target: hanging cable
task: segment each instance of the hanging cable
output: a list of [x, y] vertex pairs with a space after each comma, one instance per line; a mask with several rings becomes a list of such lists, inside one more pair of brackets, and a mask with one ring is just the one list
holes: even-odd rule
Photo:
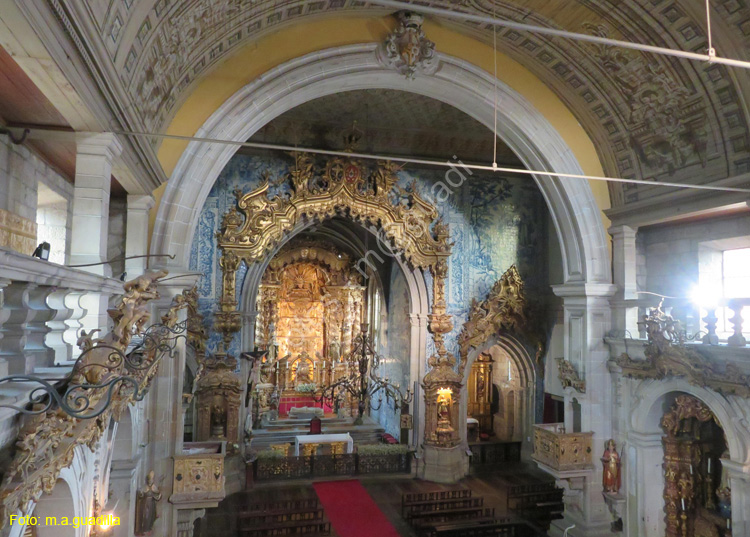
[[[494, 128], [493, 132], [494, 136], [493, 141], [493, 169], [497, 169], [497, 152], [498, 130], [497, 126], [498, 110], [498, 89], [497, 85], [498, 81], [497, 62], [497, 26], [493, 25], [493, 52], [494, 72], [494, 76], [493, 80], [494, 84]], [[493, 0], [493, 18], [496, 18], [496, 9], [497, 1]]]
[[706, 6], [706, 12], [707, 34], [708, 48], [707, 53], [712, 62], [716, 57], [716, 52], [713, 47], [712, 40], [711, 19], [710, 14], [710, 0], [706, 0], [705, 4]]
[[592, 180], [619, 183], [640, 184], [655, 187], [671, 187], [691, 189], [716, 191], [750, 193], [750, 188], [731, 187], [716, 185], [705, 185], [671, 182], [619, 178], [590, 175], [544, 171], [476, 164], [466, 164], [459, 160], [451, 161], [445, 161], [398, 156], [295, 147], [285, 145], [255, 142], [246, 142], [199, 137], [125, 131], [111, 131], [112, 134], [134, 137], [141, 137], [210, 143], [258, 149], [275, 150], [287, 152], [293, 151], [333, 156], [340, 156], [373, 160], [386, 160], [411, 164], [417, 164], [449, 168], [459, 167], [469, 169], [535, 176], [552, 177]]
[[379, 5], [452, 19], [483, 24], [490, 24], [522, 31], [599, 44], [607, 45], [693, 60], [712, 62], [750, 70], [750, 62], [698, 53], [612, 39], [591, 35], [578, 33], [521, 23], [458, 11], [453, 11], [395, 0], [371, 0], [370, 4]]

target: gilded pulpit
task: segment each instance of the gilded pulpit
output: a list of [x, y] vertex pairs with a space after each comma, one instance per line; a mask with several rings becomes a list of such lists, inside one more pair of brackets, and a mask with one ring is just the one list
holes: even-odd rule
[[493, 430], [493, 419], [491, 407], [492, 401], [492, 377], [493, 359], [489, 353], [481, 353], [476, 359], [472, 365], [469, 378], [468, 407], [468, 415], [478, 420], [480, 432], [489, 433]]

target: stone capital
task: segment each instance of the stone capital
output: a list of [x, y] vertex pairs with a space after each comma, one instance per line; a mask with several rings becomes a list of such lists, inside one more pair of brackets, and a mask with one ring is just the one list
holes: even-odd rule
[[81, 132], [76, 135], [76, 141], [77, 151], [79, 155], [83, 154], [87, 155], [104, 157], [111, 161], [122, 153], [123, 147], [116, 135], [109, 133], [99, 133]]
[[154, 207], [155, 203], [153, 196], [149, 195], [127, 195], [127, 211], [142, 211], [146, 212]]
[[621, 238], [624, 239], [632, 239], [634, 240], [638, 230], [638, 226], [618, 225], [613, 225], [608, 228], [608, 233], [616, 240]]
[[552, 289], [555, 295], [564, 299], [571, 298], [597, 298], [601, 297], [606, 298], [613, 296], [617, 292], [617, 287], [610, 283], [595, 283], [574, 282], [557, 285], [553, 285]]

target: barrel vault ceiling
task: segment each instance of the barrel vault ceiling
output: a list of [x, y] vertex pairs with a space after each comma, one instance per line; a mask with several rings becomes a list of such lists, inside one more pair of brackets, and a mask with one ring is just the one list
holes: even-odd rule
[[[749, 121], [750, 71], [550, 37], [499, 28], [497, 37], [500, 51], [516, 59], [548, 85], [572, 111], [593, 140], [607, 174], [651, 181], [655, 184], [610, 187], [612, 206], [642, 206], [668, 192], [659, 181], [710, 183], [721, 180], [734, 185], [750, 185], [750, 150]], [[211, 68], [242, 46], [287, 24], [348, 14], [380, 16], [393, 12], [362, 0], [32, 0], [46, 5], [65, 29], [89, 68], [97, 71], [98, 84], [108, 84], [108, 103], [120, 110], [120, 122], [132, 128], [156, 131], [163, 129], [197, 81], [210, 73]], [[707, 47], [704, 4], [699, 0], [535, 0], [499, 1], [494, 5], [488, 0], [425, 0], [422, 4], [511, 19], [537, 25], [704, 53]], [[750, 60], [750, 7], [747, 0], [714, 0], [713, 5], [714, 46], [721, 56]], [[492, 44], [492, 29], [485, 25], [442, 21], [455, 30]]]

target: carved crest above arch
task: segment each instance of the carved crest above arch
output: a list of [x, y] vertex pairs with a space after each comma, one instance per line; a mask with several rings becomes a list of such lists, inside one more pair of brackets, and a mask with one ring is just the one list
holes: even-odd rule
[[493, 286], [487, 298], [482, 302], [473, 299], [468, 319], [464, 324], [458, 337], [460, 363], [459, 372], [463, 374], [471, 350], [479, 348], [500, 332], [506, 332], [521, 336], [526, 342], [534, 344], [537, 348], [536, 359], [541, 359], [545, 346], [545, 339], [540, 335], [540, 331], [532, 328], [528, 314], [528, 307], [524, 291], [524, 283], [515, 265], [512, 265]]

